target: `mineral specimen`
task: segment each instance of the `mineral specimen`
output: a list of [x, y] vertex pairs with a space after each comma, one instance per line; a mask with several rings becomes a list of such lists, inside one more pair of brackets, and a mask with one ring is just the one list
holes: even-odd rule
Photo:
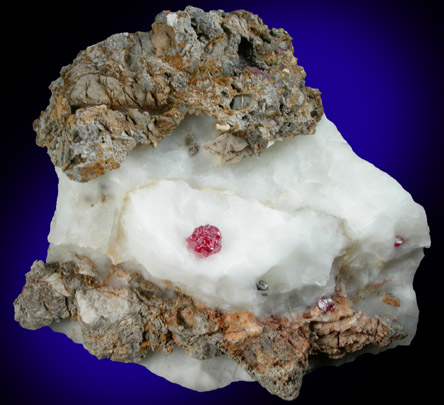
[[410, 343], [416, 331], [418, 312], [412, 280], [430, 240], [425, 212], [395, 180], [356, 156], [323, 112], [319, 91], [304, 86], [305, 71], [297, 64], [289, 35], [283, 29], [268, 29], [257, 16], [245, 11], [204, 11], [188, 6], [184, 11], [159, 13], [149, 33], [117, 34], [81, 52], [52, 85], [50, 104], [35, 123], [38, 145], [46, 147], [59, 177], [59, 196], [49, 236], [50, 245], [45, 263], [37, 260], [26, 277], [26, 285], [14, 303], [16, 320], [28, 330], [48, 326], [69, 336], [95, 356], [122, 362], [135, 362], [176, 383], [200, 391], [211, 390], [239, 380], [256, 381], [272, 393], [288, 401], [297, 397], [303, 377], [313, 360], [321, 357], [333, 364], [353, 359], [356, 355]]
[[217, 253], [221, 250], [222, 246], [222, 236], [218, 228], [214, 226], [208, 224], [206, 225], [195, 228], [191, 236], [187, 238], [188, 245], [191, 249], [205, 257]]

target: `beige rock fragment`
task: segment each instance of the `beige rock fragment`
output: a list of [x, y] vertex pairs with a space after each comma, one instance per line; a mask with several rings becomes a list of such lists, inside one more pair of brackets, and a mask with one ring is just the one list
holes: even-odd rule
[[[235, 312], [225, 313], [212, 309], [171, 287], [162, 288], [146, 280], [137, 271], [129, 272], [117, 267], [111, 269], [110, 275], [101, 282], [98, 278], [85, 274], [85, 264], [91, 260], [78, 254], [75, 261], [46, 264], [39, 261], [34, 264], [27, 276], [27, 282], [22, 292], [14, 303], [16, 320], [25, 328], [34, 329], [67, 319], [76, 320], [79, 324], [84, 347], [95, 356], [123, 362], [136, 362], [141, 360], [149, 350], [170, 354], [175, 346], [183, 348], [189, 355], [201, 360], [225, 354], [244, 368], [251, 377], [272, 393], [286, 400], [292, 400], [297, 396], [304, 376], [308, 369], [310, 356], [322, 354], [334, 360], [369, 345], [387, 346], [393, 341], [404, 337], [403, 329], [391, 318], [372, 318], [361, 312], [352, 310], [345, 296], [334, 296], [336, 311], [323, 314], [316, 305], [309, 311], [291, 319], [274, 317], [259, 320], [251, 312]], [[120, 286], [111, 286], [113, 277], [120, 279]]]
[[304, 134], [313, 134], [323, 112], [319, 91], [305, 86], [305, 71], [296, 63], [290, 36], [282, 29], [268, 29], [258, 16], [242, 10], [227, 13], [220, 10], [208, 12], [189, 6], [184, 11], [174, 12], [164, 11], [157, 16], [150, 32], [124, 33], [115, 35], [80, 52], [72, 64], [62, 69], [60, 78], [53, 82], [50, 87], [52, 94], [49, 106], [34, 123], [37, 145], [47, 148], [53, 163], [62, 169], [73, 180], [85, 182], [119, 167], [130, 151], [139, 145], [157, 146], [160, 141], [171, 133], [187, 115], [204, 113], [216, 119], [221, 135], [207, 145], [208, 150], [220, 156], [222, 163], [235, 163], [247, 156], [258, 155], [277, 140]]

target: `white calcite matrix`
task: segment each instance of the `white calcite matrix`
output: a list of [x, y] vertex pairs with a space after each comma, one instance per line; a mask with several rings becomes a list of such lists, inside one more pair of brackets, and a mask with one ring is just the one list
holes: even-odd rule
[[[237, 164], [220, 166], [218, 158], [203, 149], [190, 159], [184, 138], [191, 133], [198, 145], [217, 137], [214, 120], [204, 117], [190, 117], [155, 149], [147, 147], [133, 151], [121, 167], [87, 183], [79, 183], [69, 179], [60, 169], [56, 169], [59, 179], [59, 197], [49, 236], [50, 248], [48, 262], [61, 260], [59, 249], [71, 251], [77, 247], [91, 249], [109, 259], [113, 264], [132, 263], [152, 279], [172, 282], [184, 292], [222, 311], [249, 311], [259, 318], [274, 314], [285, 316], [310, 307], [321, 297], [334, 294], [336, 276], [341, 268], [341, 278], [346, 279], [347, 295], [355, 297], [371, 314], [400, 314], [400, 308], [385, 305], [381, 300], [375, 301], [364, 292], [370, 287], [385, 282], [384, 291], [401, 299], [406, 307], [405, 328], [414, 333], [417, 318], [412, 279], [422, 257], [422, 247], [429, 245], [428, 229], [424, 211], [394, 179], [355, 155], [335, 127], [326, 117], [322, 118], [314, 135], [296, 138], [278, 143], [257, 158], [245, 159]], [[204, 259], [187, 248], [186, 240], [195, 227], [209, 223], [217, 225], [223, 236], [223, 247], [220, 253]], [[259, 294], [255, 285], [261, 279], [270, 285], [266, 297]], [[398, 234], [406, 240], [402, 246], [394, 247]]]
[[[300, 136], [271, 136], [270, 128], [259, 144], [228, 132], [234, 121], [218, 120], [218, 116], [193, 109], [155, 146], [143, 142], [133, 143], [117, 166], [78, 179], [74, 165], [56, 167], [59, 183], [57, 204], [49, 236], [50, 246], [46, 262], [35, 262], [23, 292], [15, 302], [16, 318], [23, 326], [33, 329], [46, 325], [65, 333], [97, 356], [140, 363], [153, 372], [186, 387], [200, 391], [216, 389], [235, 381], [259, 381], [265, 388], [285, 399], [294, 399], [311, 357], [324, 356], [334, 363], [352, 359], [356, 354], [409, 344], [414, 336], [419, 315], [412, 280], [423, 256], [423, 248], [431, 246], [425, 211], [393, 178], [357, 156], [326, 116], [316, 117], [315, 128]], [[222, 236], [222, 249], [216, 254], [204, 258], [188, 247], [186, 240], [197, 226], [216, 225]], [[189, 15], [208, 15], [189, 7], [184, 13], [166, 13], [165, 25], [170, 28]], [[259, 81], [274, 80], [263, 64], [246, 72]], [[56, 109], [46, 114], [69, 126], [72, 122]], [[72, 114], [77, 117], [88, 112], [88, 106], [76, 106]], [[99, 120], [94, 110], [94, 121], [84, 127], [91, 133]], [[227, 162], [227, 151], [237, 156], [234, 162]], [[230, 105], [242, 110], [242, 100]], [[247, 50], [248, 64], [255, 53]], [[110, 125], [105, 115], [101, 126]], [[112, 142], [112, 138], [103, 137], [102, 142]], [[122, 131], [121, 140], [129, 135]]]

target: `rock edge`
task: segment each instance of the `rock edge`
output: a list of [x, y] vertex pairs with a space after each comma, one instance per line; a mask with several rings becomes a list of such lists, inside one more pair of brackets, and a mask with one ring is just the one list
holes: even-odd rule
[[310, 356], [323, 355], [333, 359], [337, 359], [370, 345], [385, 346], [406, 336], [394, 317], [370, 317], [361, 311], [354, 311], [345, 296], [339, 290], [333, 298], [335, 311], [323, 313], [317, 305], [304, 313], [291, 319], [274, 317], [259, 320], [251, 312], [234, 312], [224, 313], [207, 307], [172, 287], [162, 288], [143, 278], [141, 274], [114, 266], [104, 280], [99, 279], [95, 263], [86, 256], [77, 256], [76, 261], [48, 263], [35, 261], [26, 277], [27, 281], [22, 292], [14, 302], [15, 318], [22, 327], [33, 330], [68, 319], [76, 321], [80, 324], [84, 348], [100, 359], [107, 358], [121, 362], [138, 362], [150, 351], [161, 351], [166, 354], [170, 354], [175, 346], [183, 348], [189, 356], [199, 359], [206, 359], [225, 354], [245, 369], [250, 376], [270, 392], [286, 400], [292, 400], [298, 396], [303, 376], [308, 370]]
[[237, 162], [247, 156], [258, 155], [276, 141], [298, 135], [313, 134], [323, 112], [319, 91], [305, 86], [305, 70], [297, 64], [290, 36], [282, 29], [269, 29], [258, 16], [243, 10], [228, 13], [221, 10], [208, 12], [189, 6], [183, 11], [174, 12], [164, 11], [157, 16], [150, 32], [122, 33], [113, 36], [80, 52], [72, 64], [63, 68], [60, 77], [49, 86], [52, 93], [49, 106], [34, 123], [37, 145], [46, 147], [54, 165], [61, 168], [73, 181], [86, 182], [119, 167], [133, 148], [142, 145], [157, 146], [160, 141], [174, 130], [187, 115], [203, 113], [215, 118], [220, 135], [203, 147], [220, 157], [222, 164]]

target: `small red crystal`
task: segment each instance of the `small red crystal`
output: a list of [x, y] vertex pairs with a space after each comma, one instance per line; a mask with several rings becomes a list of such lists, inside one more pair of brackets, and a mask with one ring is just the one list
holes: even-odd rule
[[216, 227], [209, 224], [195, 228], [191, 236], [186, 239], [188, 243], [188, 247], [203, 256], [207, 257], [220, 251], [222, 246], [221, 242], [222, 240], [221, 231]]
[[335, 310], [335, 305], [334, 301], [330, 298], [322, 298], [318, 301], [317, 305], [320, 310], [324, 313], [329, 312], [329, 311], [332, 312]]
[[399, 236], [396, 236], [395, 239], [394, 243], [394, 247], [398, 247], [405, 243], [405, 239]]

